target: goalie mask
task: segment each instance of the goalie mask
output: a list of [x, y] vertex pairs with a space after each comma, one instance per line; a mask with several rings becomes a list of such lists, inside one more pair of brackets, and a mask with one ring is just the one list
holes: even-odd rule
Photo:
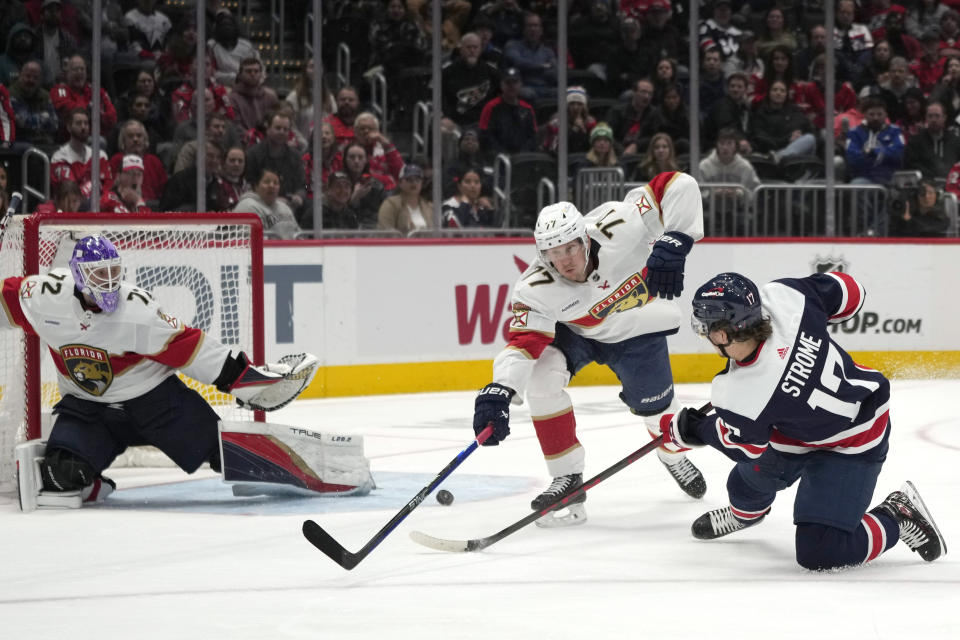
[[76, 243], [69, 264], [77, 289], [92, 298], [100, 309], [108, 313], [115, 311], [119, 302], [119, 290], [123, 276], [123, 265], [115, 246], [106, 238], [100, 235], [91, 235], [83, 238]]
[[693, 297], [691, 323], [693, 329], [699, 336], [707, 336], [711, 330], [718, 328], [728, 328], [735, 332], [757, 325], [763, 320], [759, 290], [751, 280], [737, 273], [725, 272], [717, 275], [698, 289]]
[[534, 237], [540, 259], [553, 275], [562, 276], [545, 254], [549, 249], [561, 246], [575, 240], [580, 240], [582, 244], [586, 266], [589, 262], [589, 253], [590, 241], [586, 228], [586, 223], [583, 216], [571, 202], [559, 202], [543, 208], [538, 216], [534, 230]]

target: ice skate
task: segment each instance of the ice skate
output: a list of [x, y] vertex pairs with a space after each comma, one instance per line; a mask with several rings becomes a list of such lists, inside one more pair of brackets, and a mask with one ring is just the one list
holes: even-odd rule
[[925, 561], [930, 562], [947, 553], [945, 541], [914, 485], [908, 480], [899, 491], [894, 491], [876, 508], [895, 518], [899, 526], [899, 539], [913, 551], [918, 553]]
[[[586, 522], [586, 512], [583, 503], [586, 499], [586, 493], [582, 493], [567, 504], [565, 509], [553, 510], [535, 522], [537, 526], [547, 528], [576, 525]], [[531, 501], [531, 509], [538, 511], [545, 509], [564, 495], [582, 485], [582, 474], [577, 473], [554, 478], [547, 489]]]
[[661, 461], [683, 491], [693, 498], [698, 499], [702, 498], [707, 489], [706, 483], [702, 474], [699, 470], [687, 457], [683, 456], [676, 462], [671, 464], [661, 459]]
[[732, 507], [728, 506], [723, 508], [707, 512], [696, 519], [692, 526], [692, 533], [695, 538], [706, 540], [716, 539], [752, 526], [762, 521], [769, 512], [769, 508], [761, 512], [756, 516], [748, 519], [739, 517], [733, 513]]

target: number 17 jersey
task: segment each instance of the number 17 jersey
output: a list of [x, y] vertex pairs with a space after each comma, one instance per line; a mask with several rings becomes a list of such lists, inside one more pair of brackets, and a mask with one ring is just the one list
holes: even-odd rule
[[889, 382], [880, 372], [860, 365], [831, 338], [827, 325], [852, 319], [860, 310], [864, 297], [863, 287], [847, 273], [825, 273], [798, 279], [781, 279], [765, 285], [760, 291], [764, 315], [770, 317], [773, 333], [747, 361], [728, 361], [727, 369], [715, 376], [710, 396], [717, 413], [698, 426], [697, 433], [704, 440], [738, 461], [758, 458], [769, 446], [783, 453], [801, 455], [816, 451], [827, 451], [848, 455], [881, 455], [889, 433]]

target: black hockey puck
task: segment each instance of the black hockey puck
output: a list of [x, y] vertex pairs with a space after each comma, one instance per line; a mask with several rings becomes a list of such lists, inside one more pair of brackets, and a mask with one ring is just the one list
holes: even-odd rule
[[448, 506], [452, 504], [454, 500], [454, 497], [452, 493], [446, 490], [441, 490], [436, 494], [436, 498], [439, 503], [445, 506]]

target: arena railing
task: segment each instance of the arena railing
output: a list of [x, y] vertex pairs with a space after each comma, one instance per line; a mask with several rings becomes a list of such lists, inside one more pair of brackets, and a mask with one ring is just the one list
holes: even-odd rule
[[960, 234], [957, 227], [960, 226], [960, 207], [958, 207], [958, 199], [955, 194], [947, 192], [943, 194], [944, 209], [949, 221], [949, 225], [946, 232], [946, 237], [958, 237]]
[[[51, 173], [49, 157], [42, 151], [34, 147], [30, 147], [23, 154], [21, 158], [21, 172], [22, 190], [26, 196], [33, 196], [43, 202], [50, 200], [50, 177]], [[36, 188], [31, 184], [29, 168], [29, 158], [36, 156], [43, 166], [42, 178], [42, 190]], [[28, 204], [30, 198], [24, 197], [21, 204], [23, 214], [30, 213], [36, 206], [36, 202]]]
[[408, 238], [447, 238], [500, 237], [533, 237], [533, 231], [530, 229], [518, 228], [465, 228], [463, 229], [418, 229], [410, 231], [407, 235]]
[[[380, 239], [385, 239], [404, 238], [403, 234], [399, 230], [391, 229], [324, 229], [318, 232], [311, 230], [304, 230], [297, 233], [294, 239], [347, 239], [354, 238], [371, 239], [375, 238]], [[265, 231], [263, 236], [266, 238], [276, 239], [276, 237]]]
[[[827, 236], [826, 203], [826, 185], [814, 183], [796, 184], [765, 183], [758, 186], [753, 192], [753, 236]], [[834, 186], [835, 236], [842, 237], [871, 236], [887, 236], [889, 213], [887, 187], [874, 184], [838, 184]]]
[[605, 202], [621, 199], [625, 193], [625, 175], [622, 167], [616, 166], [612, 167], [588, 167], [580, 169], [576, 175], [576, 183], [575, 194], [576, 204], [580, 211], [585, 213]]

